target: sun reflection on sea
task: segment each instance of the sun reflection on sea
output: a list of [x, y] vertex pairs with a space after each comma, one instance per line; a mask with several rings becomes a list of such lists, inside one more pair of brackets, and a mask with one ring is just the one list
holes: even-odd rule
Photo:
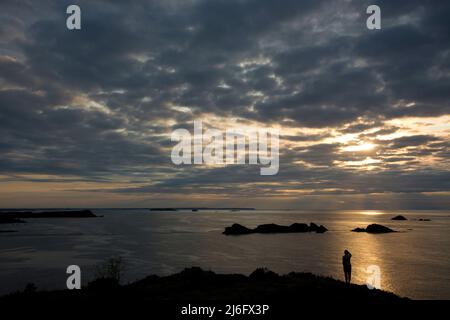
[[376, 235], [361, 235], [355, 244], [353, 242], [353, 260], [355, 267], [355, 283], [366, 284], [370, 275], [367, 268], [372, 265], [379, 267], [381, 272], [380, 277], [382, 290], [393, 291], [395, 292], [396, 288], [392, 285], [391, 276], [392, 269], [388, 262], [385, 258], [389, 255], [390, 250], [383, 245], [383, 241]]
[[370, 210], [366, 210], [364, 211], [360, 211], [360, 214], [365, 215], [380, 215], [384, 214], [384, 213], [380, 211]]

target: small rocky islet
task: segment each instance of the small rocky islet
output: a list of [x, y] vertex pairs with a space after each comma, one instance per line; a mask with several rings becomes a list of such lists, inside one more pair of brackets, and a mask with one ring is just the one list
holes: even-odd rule
[[392, 229], [391, 229], [388, 227], [378, 224], [371, 224], [364, 228], [356, 228], [351, 231], [354, 232], [363, 232], [375, 234], [388, 233], [398, 232]]
[[251, 229], [236, 223], [231, 226], [225, 228], [223, 234], [228, 235], [241, 235], [258, 233], [262, 234], [285, 233], [302, 233], [311, 232], [320, 233], [324, 233], [329, 230], [322, 225], [318, 225], [314, 223], [310, 223], [310, 225], [303, 223], [294, 223], [288, 226], [279, 225], [275, 224], [265, 224], [259, 225], [255, 228]]

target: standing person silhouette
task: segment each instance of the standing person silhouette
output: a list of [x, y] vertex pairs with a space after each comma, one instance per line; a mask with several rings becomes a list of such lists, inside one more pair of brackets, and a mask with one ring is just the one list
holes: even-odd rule
[[345, 250], [342, 259], [343, 267], [344, 271], [345, 281], [346, 283], [350, 283], [351, 281], [351, 257], [352, 257], [351, 253], [347, 250]]

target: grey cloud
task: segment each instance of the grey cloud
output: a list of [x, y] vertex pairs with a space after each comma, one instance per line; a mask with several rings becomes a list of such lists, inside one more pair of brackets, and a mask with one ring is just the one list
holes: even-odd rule
[[435, 141], [439, 139], [433, 136], [421, 135], [414, 135], [416, 136], [411, 136], [403, 137], [395, 139], [391, 142], [393, 148], [398, 148], [413, 147], [418, 146], [425, 145], [429, 142]]
[[[256, 167], [216, 169], [178, 168], [172, 165], [168, 148], [172, 145], [165, 134], [178, 127], [192, 128], [192, 120], [206, 114], [260, 121], [267, 125], [281, 123], [294, 127], [334, 128], [343, 133], [355, 133], [374, 128], [379, 130], [361, 137], [371, 141], [377, 136], [396, 132], [398, 128], [386, 127], [385, 120], [409, 116], [434, 116], [448, 114], [450, 104], [449, 5], [443, 2], [419, 1], [379, 1], [383, 14], [383, 29], [373, 32], [365, 28], [365, 8], [370, 1], [335, 1], [332, 5], [322, 1], [286, 1], [282, 4], [267, 0], [229, 1], [204, 1], [132, 1], [78, 1], [83, 10], [83, 29], [77, 33], [65, 29], [65, 7], [69, 1], [6, 1], [0, 16], [2, 39], [0, 43], [0, 154], [0, 168], [3, 173], [42, 173], [78, 176], [80, 180], [107, 181], [112, 175], [139, 181], [153, 180], [155, 184], [142, 188], [132, 188], [116, 192], [169, 192], [176, 187], [184, 191], [207, 192], [196, 188], [201, 184], [231, 194], [246, 194], [238, 184], [281, 182], [281, 187], [261, 187], [261, 192], [281, 191], [284, 182], [301, 182], [301, 188], [331, 188], [351, 190], [355, 192], [413, 192], [449, 190], [447, 172], [423, 171], [417, 158], [430, 154], [448, 160], [448, 145], [432, 136], [418, 135], [386, 142], [373, 140], [379, 145], [377, 149], [364, 153], [339, 153], [340, 144], [322, 143], [328, 135], [310, 134], [282, 137], [292, 143], [305, 141], [318, 143], [311, 146], [282, 151], [280, 175], [270, 178], [261, 178]], [[362, 173], [335, 165], [335, 161], [361, 161], [369, 156], [381, 161], [385, 172]], [[106, 107], [103, 111], [79, 103], [80, 96]], [[401, 158], [417, 172], [403, 172], [396, 162]], [[172, 109], [173, 105], [189, 107], [192, 113], [185, 113]], [[298, 160], [323, 167], [311, 169], [298, 164]], [[249, 186], [249, 192], [257, 192], [259, 188]], [[405, 150], [411, 146], [418, 146], [420, 150]], [[163, 124], [170, 119], [175, 123]]]

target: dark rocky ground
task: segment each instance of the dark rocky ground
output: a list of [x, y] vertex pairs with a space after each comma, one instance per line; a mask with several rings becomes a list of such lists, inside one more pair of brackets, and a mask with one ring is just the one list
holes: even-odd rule
[[105, 278], [96, 279], [80, 290], [37, 291], [32, 286], [25, 290], [0, 297], [0, 302], [17, 302], [30, 300], [41, 301], [62, 301], [68, 300], [81, 302], [91, 300], [111, 299], [141, 301], [228, 301], [281, 301], [294, 299], [308, 301], [347, 300], [393, 302], [408, 301], [408, 299], [399, 297], [395, 294], [375, 289], [371, 290], [364, 285], [348, 284], [332, 278], [319, 276], [309, 273], [297, 273], [293, 272], [286, 275], [279, 275], [265, 269], [257, 269], [249, 276], [238, 274], [217, 274], [211, 271], [205, 271], [197, 267], [193, 267], [172, 275], [163, 277], [152, 275], [140, 280], [124, 285], [118, 285], [116, 280]]
[[[29, 314], [55, 315], [62, 319], [68, 317], [94, 315], [111, 315], [129, 318], [168, 319], [300, 319], [304, 318], [321, 319], [339, 318], [344, 315], [346, 319], [362, 319], [383, 318], [387, 316], [413, 316], [428, 315], [431, 311], [446, 308], [447, 304], [427, 304], [400, 297], [395, 294], [374, 289], [370, 290], [364, 285], [348, 285], [341, 281], [308, 273], [290, 273], [286, 275], [279, 275], [264, 269], [258, 269], [249, 276], [237, 274], [219, 274], [193, 267], [173, 275], [161, 277], [153, 275], [126, 285], [118, 285], [116, 280], [104, 278], [95, 280], [81, 290], [63, 290], [44, 292], [37, 291], [31, 284], [27, 290], [0, 297], [0, 309]], [[244, 305], [269, 305], [269, 311], [263, 315], [248, 314], [232, 317], [224, 313], [228, 305]], [[182, 315], [181, 310], [188, 306], [209, 306], [223, 311], [215, 313], [214, 317], [195, 315]]]

